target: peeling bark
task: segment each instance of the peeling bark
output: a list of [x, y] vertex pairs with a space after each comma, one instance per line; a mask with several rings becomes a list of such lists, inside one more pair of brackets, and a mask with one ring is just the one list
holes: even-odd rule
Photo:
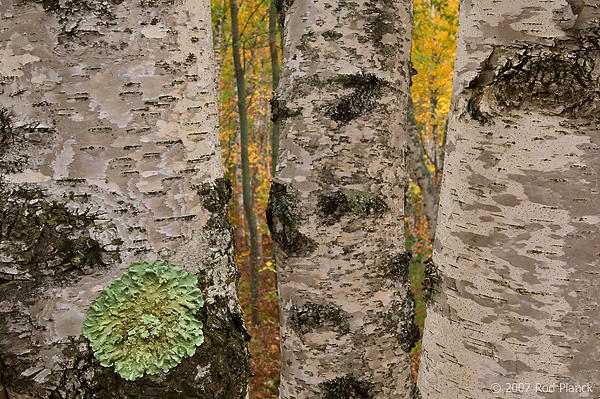
[[[430, 283], [434, 288], [428, 308], [418, 384], [422, 398], [573, 398], [597, 396], [600, 385], [598, 321], [597, 313], [600, 294], [597, 283], [600, 226], [598, 175], [600, 171], [598, 116], [600, 43], [598, 39], [600, 10], [598, 1], [537, 1], [520, 4], [511, 1], [473, 0], [462, 2], [451, 114], [433, 260], [440, 272]], [[508, 392], [511, 383], [522, 384], [524, 391]]]
[[[230, 189], [222, 177], [209, 3], [201, 0], [85, 1], [49, 1], [8, 1], [0, 4], [3, 28], [0, 34], [0, 282], [0, 386], [9, 398], [55, 398], [206, 397], [239, 399], [247, 395], [249, 368], [246, 332], [237, 296], [237, 272], [233, 234], [226, 215]], [[171, 371], [128, 382], [96, 360], [80, 330], [90, 304], [103, 288], [122, 275], [133, 261], [151, 261], [163, 258], [197, 276], [206, 303], [197, 316], [204, 325], [205, 342]]]
[[276, 2], [284, 18], [283, 68], [279, 88], [272, 102], [272, 114], [279, 127], [280, 141], [277, 170], [273, 181], [267, 216], [276, 250], [281, 330], [281, 375], [280, 398], [335, 398], [340, 397], [389, 398], [408, 398], [410, 389], [409, 351], [414, 339], [414, 303], [407, 276], [403, 227], [406, 180], [406, 110], [410, 68], [411, 1], [361, 2], [286, 1]]

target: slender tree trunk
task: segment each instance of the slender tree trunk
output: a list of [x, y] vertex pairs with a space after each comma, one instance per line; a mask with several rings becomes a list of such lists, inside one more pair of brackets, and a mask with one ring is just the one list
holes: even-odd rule
[[438, 224], [433, 257], [426, 280], [429, 300], [418, 384], [422, 398], [562, 398], [597, 397], [600, 386], [600, 321], [598, 315], [600, 292], [597, 282], [600, 229], [598, 211], [600, 204], [598, 177], [600, 172], [598, 92], [600, 52], [598, 45], [599, 1], [531, 1], [524, 4], [506, 0], [468, 0], [461, 3], [459, 31], [452, 104]]
[[[219, 142], [209, 1], [199, 0], [105, 2], [90, 0], [74, 2], [3, 1], [0, 7], [2, 26], [0, 33], [0, 254], [0, 394], [12, 398], [107, 398], [158, 397], [239, 399], [247, 395], [249, 364], [244, 323], [237, 295], [238, 275], [232, 231], [226, 213], [231, 186], [224, 180]], [[133, 262], [153, 261], [160, 257], [197, 276], [205, 303], [195, 316], [203, 323], [204, 342], [171, 370], [129, 381], [94, 358], [89, 341], [81, 332], [91, 304], [105, 287], [121, 277]], [[114, 345], [123, 341], [113, 334], [108, 338]]]
[[276, 248], [281, 330], [281, 375], [280, 398], [347, 397], [406, 398], [410, 390], [410, 349], [419, 331], [413, 323], [414, 303], [407, 275], [410, 256], [405, 253], [403, 224], [406, 182], [406, 112], [410, 66], [411, 2], [310, 2], [298, 0], [290, 4], [285, 2], [281, 11], [285, 16], [282, 78], [273, 106], [274, 119], [279, 123], [281, 137], [277, 170], [272, 186], [267, 216]]
[[[269, 43], [271, 63], [273, 92], [275, 92], [279, 84], [280, 74], [277, 44], [277, 11], [275, 5], [275, 0], [271, 0], [269, 8]], [[277, 124], [273, 123], [272, 129], [271, 144], [272, 168], [272, 176], [275, 176], [279, 144], [279, 132]]]
[[437, 215], [439, 196], [436, 185], [434, 184], [433, 177], [425, 162], [425, 155], [422, 149], [421, 139], [417, 129], [417, 125], [414, 114], [414, 107], [412, 102], [412, 98], [409, 98], [408, 111], [408, 126], [409, 138], [408, 143], [410, 154], [410, 167], [414, 174], [415, 182], [420, 188], [423, 200], [423, 203], [428, 224], [430, 242], [433, 243], [437, 222]]
[[[279, 86], [280, 72], [277, 43], [278, 22], [277, 11], [275, 4], [275, 0], [271, 0], [269, 8], [269, 43], [271, 63], [273, 96]], [[276, 172], [277, 161], [279, 149], [279, 128], [273, 119], [271, 139], [271, 176], [274, 177]], [[273, 239], [271, 249], [273, 265], [276, 267], [275, 248], [276, 243]], [[275, 279], [274, 279], [276, 290], [278, 286], [277, 277], [277, 273], [275, 273]]]
[[256, 325], [260, 323], [260, 316], [257, 303], [258, 293], [258, 245], [256, 221], [253, 208], [253, 191], [250, 184], [250, 170], [248, 150], [248, 128], [246, 98], [244, 71], [242, 67], [240, 53], [239, 45], [238, 8], [236, 0], [230, 0], [230, 6], [232, 22], [232, 46], [235, 72], [237, 85], [238, 103], [238, 107], [240, 119], [240, 132], [242, 175], [242, 190], [244, 207], [248, 228], [250, 252], [250, 278], [251, 300], [251, 315], [252, 323]]

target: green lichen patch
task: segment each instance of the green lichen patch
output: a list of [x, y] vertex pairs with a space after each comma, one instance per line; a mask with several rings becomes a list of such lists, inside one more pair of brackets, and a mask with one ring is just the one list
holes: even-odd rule
[[299, 307], [293, 306], [290, 312], [290, 316], [289, 320], [291, 328], [299, 335], [308, 333], [320, 328], [327, 328], [338, 332], [341, 334], [347, 334], [349, 331], [349, 322], [346, 316], [342, 310], [334, 306], [323, 304], [319, 304], [308, 302]]
[[372, 397], [371, 392], [372, 388], [372, 384], [368, 382], [358, 380], [351, 376], [338, 377], [321, 383], [320, 386], [323, 391], [322, 399], [368, 399]]
[[382, 197], [373, 193], [354, 189], [350, 189], [321, 194], [318, 199], [317, 208], [322, 221], [325, 225], [330, 225], [338, 222], [343, 215], [352, 213], [361, 216], [377, 216], [389, 210], [389, 208]]
[[273, 181], [266, 210], [266, 218], [271, 234], [273, 240], [278, 243], [287, 254], [293, 256], [305, 256], [313, 252], [316, 248], [316, 243], [311, 239], [307, 237], [299, 231], [300, 222], [304, 219], [296, 206], [297, 201], [296, 196], [288, 186], [274, 182]]
[[344, 89], [354, 89], [352, 93], [340, 97], [328, 103], [324, 108], [324, 114], [336, 122], [341, 126], [348, 124], [352, 120], [358, 118], [370, 112], [379, 106], [378, 101], [388, 89], [389, 85], [386, 81], [372, 74], [366, 74], [360, 73], [349, 75], [341, 75], [328, 80], [327, 84], [340, 85]]
[[196, 347], [204, 341], [201, 322], [196, 318], [196, 314], [204, 304], [201, 292], [197, 287], [198, 281], [195, 276], [182, 270], [178, 267], [162, 260], [158, 260], [152, 264], [145, 262], [135, 262], [121, 279], [116, 280], [100, 294], [90, 307], [82, 330], [85, 337], [89, 339], [94, 355], [104, 367], [115, 367], [115, 372], [128, 380], [134, 380], [146, 374], [156, 374], [161, 370], [166, 372], [180, 363], [183, 358], [190, 357], [195, 353]]
[[[47, 201], [47, 196], [40, 189], [32, 189], [21, 186], [11, 188], [0, 185], [0, 243], [7, 256], [11, 257], [19, 267], [34, 277], [50, 275], [82, 274], [97, 266], [103, 266], [105, 257], [108, 253], [99, 242], [90, 237], [90, 230], [94, 228], [97, 215], [88, 211], [71, 210], [65, 203]], [[113, 257], [118, 257], [118, 251], [113, 251]]]

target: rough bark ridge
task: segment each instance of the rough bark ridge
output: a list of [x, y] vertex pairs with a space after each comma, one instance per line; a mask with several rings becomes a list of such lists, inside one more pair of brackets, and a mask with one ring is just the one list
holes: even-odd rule
[[274, 119], [279, 125], [281, 135], [277, 171], [271, 191], [268, 218], [276, 248], [280, 302], [281, 341], [281, 398], [322, 398], [355, 397], [391, 399], [408, 397], [409, 387], [409, 350], [414, 341], [413, 301], [407, 276], [403, 235], [403, 214], [406, 183], [406, 110], [410, 63], [411, 1], [356, 2], [295, 0], [277, 3], [285, 18], [282, 81], [272, 102]]
[[434, 246], [431, 285], [418, 384], [422, 398], [567, 398], [596, 397], [600, 386], [599, 321], [597, 317], [600, 293], [596, 279], [600, 249], [599, 189], [600, 155], [599, 149], [600, 51], [600, 1], [535, 1], [521, 4], [506, 0], [471, 0], [462, 2], [453, 97], [437, 233]]
[[[219, 144], [209, 3], [202, 0], [85, 1], [4, 1], [0, 6], [3, 29], [0, 33], [0, 313], [0, 388], [11, 398], [66, 398], [201, 397], [238, 399], [246, 395], [249, 368], [245, 329], [237, 296], [237, 272], [232, 230], [227, 221], [227, 205], [230, 189], [223, 177]], [[89, 305], [110, 282], [120, 277], [133, 261], [154, 261], [159, 256], [196, 275], [206, 303], [197, 316], [204, 324], [205, 342], [171, 371], [128, 382], [96, 360], [80, 330]]]

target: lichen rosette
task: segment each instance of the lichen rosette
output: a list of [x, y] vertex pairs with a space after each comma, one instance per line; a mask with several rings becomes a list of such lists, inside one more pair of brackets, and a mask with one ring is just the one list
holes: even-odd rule
[[117, 373], [127, 380], [134, 380], [146, 374], [156, 374], [161, 370], [165, 372], [179, 364], [183, 358], [192, 356], [197, 348], [204, 340], [201, 323], [195, 315], [203, 304], [202, 292], [197, 288], [197, 278], [174, 265], [158, 259], [153, 265], [143, 261], [134, 263], [121, 279], [113, 281], [90, 306], [83, 328], [83, 335], [89, 339], [95, 356], [105, 368], [114, 366]]

